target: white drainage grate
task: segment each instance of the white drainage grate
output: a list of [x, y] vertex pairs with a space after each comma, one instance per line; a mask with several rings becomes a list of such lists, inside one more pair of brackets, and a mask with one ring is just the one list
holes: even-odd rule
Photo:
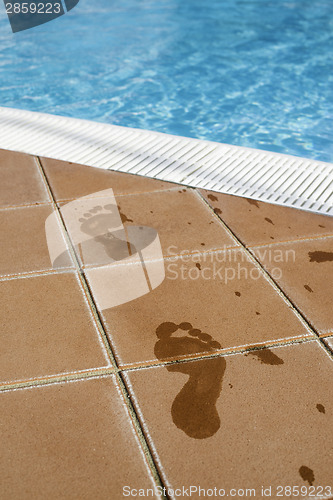
[[194, 187], [199, 187], [308, 210], [333, 215], [333, 164], [316, 161], [258, 150], [169, 135], [145, 130], [134, 129], [51, 115], [0, 107], [0, 148], [84, 164], [100, 168], [132, 173], [185, 184]]

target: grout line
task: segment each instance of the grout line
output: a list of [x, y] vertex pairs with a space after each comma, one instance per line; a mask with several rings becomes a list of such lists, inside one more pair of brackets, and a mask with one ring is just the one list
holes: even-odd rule
[[296, 337], [274, 342], [274, 341], [246, 346], [232, 347], [226, 349], [208, 353], [199, 353], [170, 360], [150, 360], [147, 362], [136, 363], [121, 366], [119, 369], [120, 372], [125, 373], [135, 370], [163, 367], [174, 364], [211, 359], [233, 355], [242, 354], [258, 350], [282, 347], [316, 341], [320, 340], [314, 336], [304, 337], [302, 336], [298, 338]]
[[131, 401], [131, 397], [126, 388], [121, 377], [114, 353], [105, 331], [90, 288], [85, 276], [81, 268], [73, 246], [68, 234], [66, 228], [62, 215], [56, 203], [52, 190], [42, 166], [39, 156], [34, 158], [41, 172], [49, 194], [53, 202], [53, 205], [61, 221], [63, 231], [65, 235], [70, 253], [74, 262], [87, 300], [91, 309], [94, 318], [113, 367], [113, 373], [115, 373], [133, 422], [138, 435], [141, 446], [151, 471], [153, 477], [157, 486], [164, 486], [160, 478], [157, 468], [150, 450], [149, 445], [144, 436], [142, 431], [141, 424], [135, 412]]
[[327, 353], [332, 360], [333, 360], [333, 352], [328, 345], [324, 342], [324, 338], [321, 337], [318, 339], [320, 344], [322, 347]]
[[329, 239], [333, 238], [333, 234], [331, 233], [329, 234], [325, 234], [316, 236], [302, 237], [296, 239], [288, 240], [283, 240], [266, 243], [258, 244], [250, 244], [245, 247], [247, 248], [258, 248], [274, 246], [282, 245], [284, 244], [297, 243], [305, 241], [316, 241], [322, 239]]
[[[152, 263], [150, 262], [168, 261], [172, 261], [182, 259], [186, 259], [192, 256], [201, 257], [209, 256], [213, 256], [217, 254], [224, 253], [231, 251], [241, 251], [243, 254], [243, 246], [237, 245], [239, 246], [227, 246], [216, 248], [209, 249], [205, 251], [197, 250], [191, 251], [184, 253], [178, 253], [167, 255], [157, 258], [146, 258], [144, 262]], [[84, 270], [96, 269], [98, 268], [105, 267], [105, 264], [89, 264], [82, 266]], [[115, 261], [107, 265], [110, 266], [129, 266], [133, 265], [133, 261], [131, 262], [125, 262]], [[132, 226], [124, 224], [125, 229]]]
[[260, 262], [256, 257], [245, 245], [236, 235], [231, 229], [214, 211], [212, 207], [206, 199], [205, 199], [198, 189], [197, 193], [203, 203], [207, 205], [211, 210], [219, 219], [225, 228], [233, 238], [235, 240], [241, 245], [253, 263], [257, 267], [262, 271], [263, 275], [285, 302], [287, 304], [291, 307], [295, 314], [301, 322], [307, 329], [311, 333], [320, 341], [320, 336], [315, 328], [296, 305], [282, 289]]
[[41, 385], [51, 385], [56, 383], [74, 380], [82, 380], [107, 375], [122, 375], [132, 371], [144, 370], [151, 368], [162, 368], [170, 365], [205, 360], [214, 359], [218, 357], [224, 357], [243, 354], [251, 352], [265, 349], [286, 347], [311, 342], [317, 342], [324, 339], [318, 339], [314, 336], [312, 337], [306, 337], [294, 338], [279, 342], [272, 342], [259, 345], [235, 347], [225, 351], [221, 351], [206, 353], [201, 353], [190, 355], [186, 358], [182, 358], [169, 360], [160, 360], [145, 362], [114, 368], [100, 367], [83, 371], [70, 373], [61, 375], [48, 376], [16, 382], [8, 382], [0, 384], [0, 392], [5, 391], [14, 390], [19, 388], [38, 387]]
[[86, 298], [94, 320], [95, 320], [98, 331], [102, 338], [105, 347], [109, 356], [109, 358], [114, 368], [118, 368], [110, 345], [108, 341], [103, 327], [96, 307], [90, 292], [89, 286], [87, 282], [84, 274], [81, 268], [75, 251], [69, 236], [61, 213], [55, 201], [52, 190], [48, 182], [38, 157], [36, 157], [36, 162], [39, 167], [48, 191], [53, 201], [52, 203], [54, 210], [58, 216], [62, 231], [66, 241], [68, 249], [74, 263], [85, 298]]
[[0, 385], [0, 392], [6, 392], [14, 390], [35, 387], [39, 387], [43, 385], [50, 385], [57, 384], [63, 382], [76, 381], [88, 379], [106, 375], [115, 375], [116, 371], [112, 368], [98, 368], [94, 369], [90, 369], [84, 372], [74, 372], [69, 374], [63, 375], [58, 375], [41, 378], [32, 379], [24, 381], [12, 382], [7, 383]]
[[[153, 454], [150, 448], [148, 439], [146, 439], [142, 425], [131, 399], [131, 395], [120, 372], [116, 374], [117, 381], [126, 404], [133, 424], [146, 459], [149, 467], [154, 479], [157, 486], [162, 488], [163, 491], [164, 484], [153, 457]], [[161, 498], [169, 500], [169, 496], [166, 494], [162, 494]]]
[[67, 267], [69, 268], [60, 268], [56, 270], [54, 269], [47, 269], [39, 271], [21, 272], [23, 273], [15, 274], [9, 274], [0, 276], [0, 281], [7, 281], [17, 279], [45, 276], [49, 275], [53, 275], [69, 273], [74, 273], [76, 268], [72, 267]]
[[14, 205], [9, 205], [1, 207], [0, 208], [0, 212], [9, 210], [18, 209], [29, 208], [43, 206], [49, 206], [51, 205], [51, 201], [37, 201], [35, 202], [28, 203], [24, 204]]
[[[124, 193], [113, 193], [116, 198], [136, 196], [151, 194], [166, 193], [170, 192], [177, 191], [181, 188], [184, 188], [184, 185], [180, 185], [176, 187], [163, 188], [157, 190], [147, 191], [143, 191]], [[98, 195], [99, 192], [97, 190], [97, 196], [83, 195], [84, 199], [92, 199], [90, 200], [98, 199], [102, 199], [107, 196], [100, 194]], [[68, 203], [72, 201], [75, 201], [79, 198], [70, 198], [68, 199], [59, 199], [55, 201], [58, 204]], [[189, 191], [193, 191], [195, 188], [189, 186], [185, 186]], [[158, 182], [167, 182], [165, 181], [160, 181], [156, 179], [150, 178]], [[124, 173], [124, 175], [135, 175], [137, 174], [130, 174]], [[143, 177], [138, 175], [136, 177]], [[105, 188], [108, 189], [114, 189], [112, 188]]]

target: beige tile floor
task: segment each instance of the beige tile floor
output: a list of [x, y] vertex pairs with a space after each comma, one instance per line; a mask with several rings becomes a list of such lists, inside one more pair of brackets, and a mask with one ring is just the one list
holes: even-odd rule
[[[56, 499], [189, 498], [220, 497], [249, 498], [333, 498], [333, 306], [333, 218], [214, 192], [201, 191], [151, 179], [0, 150], [0, 207], [1, 239], [0, 278], [1, 313], [0, 388], [1, 422], [0, 499]], [[146, 257], [143, 246], [116, 238], [105, 222], [116, 205], [126, 237], [142, 227], [157, 231], [162, 250]], [[78, 225], [89, 228], [88, 249], [96, 248], [96, 257], [86, 265], [75, 243], [75, 211], [68, 216], [65, 206], [87, 195], [91, 204]], [[106, 308], [100, 296], [101, 280], [106, 294], [121, 295], [125, 286], [136, 288], [139, 267], [146, 287], [136, 291], [137, 298]], [[62, 260], [55, 267], [44, 221], [53, 213], [52, 245], [62, 244]], [[107, 210], [99, 192], [112, 188], [117, 203]]]

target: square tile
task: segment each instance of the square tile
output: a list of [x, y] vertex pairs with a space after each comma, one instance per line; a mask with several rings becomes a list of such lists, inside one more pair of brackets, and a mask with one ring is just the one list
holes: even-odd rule
[[37, 500], [54, 499], [93, 499], [106, 500], [123, 498], [123, 487], [128, 484], [133, 488], [154, 488], [153, 483], [126, 408], [113, 378], [106, 378], [64, 383], [0, 393], [1, 413], [2, 417], [1, 434], [2, 452], [0, 497], [8, 500], [33, 498]]
[[8, 209], [0, 211], [0, 223], [2, 240], [2, 254], [0, 258], [0, 275], [16, 274], [37, 271], [52, 269], [53, 268], [50, 255], [50, 245], [59, 248], [59, 260], [53, 264], [55, 268], [64, 268], [73, 267], [71, 259], [68, 253], [64, 237], [61, 231], [60, 226], [56, 220], [52, 228], [52, 239], [47, 243], [45, 223], [48, 218], [53, 213], [53, 209], [51, 205], [41, 205], [38, 206]]
[[35, 204], [50, 201], [42, 178], [36, 163], [34, 157], [25, 154], [2, 150], [0, 150], [0, 171], [1, 175], [0, 196], [0, 207], [21, 205], [28, 204]]
[[0, 382], [9, 382], [44, 377], [52, 375], [89, 369], [102, 366], [109, 366], [105, 350], [76, 276], [74, 273], [63, 273], [0, 281], [0, 292], [2, 308], [2, 324], [0, 361]]
[[323, 238], [296, 242], [251, 248], [253, 252], [294, 304], [298, 307], [317, 332], [322, 335], [333, 333], [333, 312], [332, 308], [333, 298], [333, 238]]
[[88, 195], [93, 192], [100, 191], [105, 189], [112, 188], [115, 194], [123, 194], [154, 191], [172, 188], [177, 185], [170, 183], [136, 175], [113, 171], [82, 165], [46, 158], [41, 158], [41, 162], [55, 197], [57, 201], [69, 200]]
[[[331, 381], [333, 374], [333, 361], [315, 341], [277, 348], [258, 350], [245, 355], [239, 354], [205, 360], [178, 363], [166, 366], [130, 371], [125, 374], [126, 383], [135, 401], [135, 406], [143, 425], [164, 482], [173, 488], [181, 486], [188, 487], [192, 485], [206, 489], [223, 488], [230, 497], [231, 488], [255, 488], [256, 494], [251, 497], [262, 498], [261, 487], [272, 488], [270, 498], [278, 498], [278, 486], [316, 487], [332, 487], [333, 458], [332, 454], [333, 438], [329, 431], [333, 424], [333, 393]], [[236, 498], [245, 497], [244, 493], [238, 495], [233, 493]], [[193, 492], [193, 498], [199, 498], [199, 494]], [[310, 498], [308, 488], [304, 496]]]
[[309, 212], [293, 208], [286, 207], [231, 195], [223, 194], [211, 191], [200, 190], [204, 197], [217, 213], [243, 243], [248, 246], [252, 245], [276, 242], [295, 240], [307, 237], [313, 237], [329, 235], [333, 235], [333, 217]]
[[[263, 275], [260, 269], [250, 262], [244, 250], [239, 249], [211, 254], [199, 254], [176, 259], [165, 259], [165, 279], [158, 287], [136, 299], [111, 308], [103, 308], [95, 288], [99, 291], [101, 287], [98, 279], [104, 279], [103, 275], [97, 276], [95, 281], [88, 275], [89, 283], [102, 317], [119, 363], [124, 366], [139, 363], [165, 361], [212, 353], [223, 350], [237, 350], [252, 346], [274, 343], [312, 336], [293, 311]], [[116, 290], [124, 287], [121, 272], [118, 278], [111, 279], [108, 286]], [[133, 288], [138, 285], [133, 271]], [[106, 281], [103, 289], [107, 289]]]

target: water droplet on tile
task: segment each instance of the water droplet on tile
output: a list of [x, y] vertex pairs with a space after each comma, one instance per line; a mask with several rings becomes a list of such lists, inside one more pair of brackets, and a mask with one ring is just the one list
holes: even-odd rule
[[326, 262], [333, 261], [333, 252], [318, 251], [308, 252], [310, 262], [314, 262], [321, 263]]
[[252, 199], [246, 198], [246, 201], [250, 204], [256, 206], [258, 208], [260, 208], [260, 206], [258, 202], [258, 201]]
[[325, 414], [325, 408], [322, 404], [318, 403], [316, 406], [317, 410], [322, 413]]
[[303, 480], [308, 482], [310, 486], [312, 486], [315, 479], [314, 473], [313, 470], [306, 466], [302, 465], [299, 469], [299, 473], [301, 476]]

